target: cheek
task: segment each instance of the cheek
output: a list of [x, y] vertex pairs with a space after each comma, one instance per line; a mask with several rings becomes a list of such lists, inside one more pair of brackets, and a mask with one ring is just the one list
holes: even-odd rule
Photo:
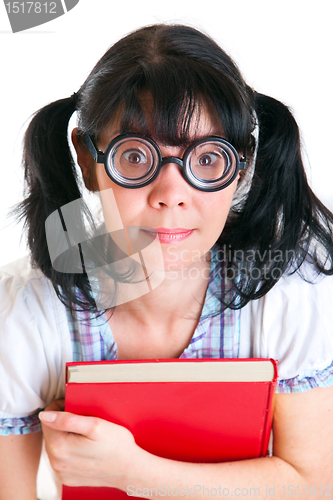
[[232, 185], [227, 188], [223, 190], [214, 193], [210, 193], [209, 199], [204, 199], [200, 200], [200, 204], [205, 210], [204, 218], [211, 223], [206, 228], [213, 227], [218, 227], [222, 229], [229, 213], [233, 197], [235, 190], [236, 186]]
[[139, 223], [137, 219], [139, 214], [142, 212], [142, 203], [140, 203], [140, 200], [136, 200], [135, 196], [131, 195], [131, 190], [126, 190], [126, 193], [119, 193], [119, 191], [115, 190], [115, 197], [120, 215], [123, 222], [124, 226], [129, 226], [138, 225]]
[[[106, 173], [104, 167], [98, 164], [96, 171], [96, 178], [98, 186], [98, 189], [101, 193], [101, 197], [103, 200], [103, 206], [104, 218], [110, 221], [115, 215], [115, 210], [120, 216], [125, 226], [129, 223], [131, 216], [138, 211], [140, 203], [140, 197], [136, 196], [135, 190], [127, 189], [119, 186], [110, 179]], [[107, 190], [112, 190], [112, 198], [114, 198], [114, 203], [112, 204], [106, 202], [111, 196]], [[142, 203], [142, 196], [141, 198], [141, 205]], [[115, 202], [116, 207], [113, 206]]]

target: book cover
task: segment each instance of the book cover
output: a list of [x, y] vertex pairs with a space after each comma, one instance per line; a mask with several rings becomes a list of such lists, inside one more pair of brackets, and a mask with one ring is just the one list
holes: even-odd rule
[[[67, 363], [65, 410], [76, 414], [99, 417], [127, 427], [133, 434], [137, 445], [155, 455], [180, 461], [214, 463], [266, 456], [273, 414], [273, 398], [277, 377], [277, 366], [275, 360], [249, 359], [163, 359], [157, 360], [140, 360]], [[123, 500], [128, 497], [127, 493], [114, 488], [72, 487], [63, 486], [63, 500]]]

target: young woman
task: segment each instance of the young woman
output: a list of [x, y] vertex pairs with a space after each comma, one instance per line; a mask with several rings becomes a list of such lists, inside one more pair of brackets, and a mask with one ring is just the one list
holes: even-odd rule
[[[51, 463], [63, 484], [117, 487], [126, 491], [130, 484], [136, 491], [167, 485], [181, 492], [200, 484], [210, 489], [222, 486], [232, 493], [238, 488], [259, 488], [261, 495], [285, 496], [289, 484], [299, 496], [330, 496], [333, 473], [333, 339], [332, 330], [333, 270], [332, 215], [309, 188], [302, 163], [298, 128], [287, 106], [248, 87], [231, 59], [210, 38], [187, 26], [156, 25], [138, 30], [118, 42], [106, 52], [77, 93], [47, 106], [35, 114], [25, 136], [24, 160], [27, 195], [19, 210], [27, 225], [32, 265], [23, 260], [2, 270], [1, 286], [1, 374], [0, 499], [36, 499], [35, 484], [41, 444], [39, 416]], [[279, 378], [275, 400], [273, 456], [230, 463], [210, 464], [183, 463], [156, 457], [139, 448], [128, 430], [100, 419], [74, 416], [63, 411], [65, 361], [77, 360], [179, 358], [261, 357], [279, 359]], [[155, 241], [159, 244], [143, 267], [146, 281], [163, 273], [163, 280], [132, 300], [120, 300], [122, 286], [138, 285], [134, 270], [112, 265], [107, 274], [114, 286], [100, 301], [101, 289], [94, 289], [93, 266], [118, 262], [114, 254], [114, 235], [123, 225], [128, 246]], [[105, 225], [99, 226], [80, 197], [87, 191], [100, 194]], [[85, 185], [81, 190], [67, 141], [68, 120], [77, 109], [79, 121], [71, 136]]]

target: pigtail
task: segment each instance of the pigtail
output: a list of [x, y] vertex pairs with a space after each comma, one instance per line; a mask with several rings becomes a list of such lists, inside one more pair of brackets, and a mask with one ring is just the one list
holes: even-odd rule
[[84, 303], [91, 302], [91, 307], [95, 308], [95, 303], [91, 300], [89, 284], [86, 275], [60, 273], [53, 269], [46, 240], [45, 222], [49, 215], [68, 203], [82, 196], [78, 186], [74, 160], [70, 151], [67, 136], [68, 121], [76, 108], [77, 95], [73, 94], [71, 98], [62, 99], [54, 102], [37, 111], [27, 128], [24, 139], [23, 165], [24, 167], [27, 197], [16, 207], [15, 212], [20, 218], [25, 219], [25, 226], [27, 230], [27, 239], [33, 264], [40, 269], [52, 282], [58, 296], [64, 303], [69, 304], [62, 295], [62, 289], [70, 292], [70, 304], [81, 304], [83, 300], [78, 300], [74, 292], [77, 285], [81, 289], [84, 299]]
[[280, 102], [270, 97], [260, 94], [254, 94], [254, 108], [257, 114], [260, 132], [255, 171], [250, 191], [243, 209], [233, 224], [226, 227], [221, 239], [227, 251], [228, 269], [232, 271], [238, 282], [236, 288], [238, 296], [233, 305], [241, 308], [250, 300], [259, 298], [268, 292], [286, 271], [296, 272], [305, 259], [310, 260], [316, 267], [318, 271], [327, 274], [333, 274], [333, 240], [332, 235], [333, 215], [318, 199], [309, 187], [301, 157], [300, 137], [297, 123], [288, 108]]

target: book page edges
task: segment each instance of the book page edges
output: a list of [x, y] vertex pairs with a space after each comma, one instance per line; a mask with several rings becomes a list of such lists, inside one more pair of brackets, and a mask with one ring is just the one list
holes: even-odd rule
[[157, 363], [132, 363], [80, 364], [67, 366], [67, 383], [106, 383], [137, 382], [263, 382], [274, 381], [276, 375], [275, 371], [275, 367], [272, 361], [268, 360], [267, 361], [235, 362], [224, 361], [220, 363], [206, 361], [208, 362], [165, 363], [161, 362]]

